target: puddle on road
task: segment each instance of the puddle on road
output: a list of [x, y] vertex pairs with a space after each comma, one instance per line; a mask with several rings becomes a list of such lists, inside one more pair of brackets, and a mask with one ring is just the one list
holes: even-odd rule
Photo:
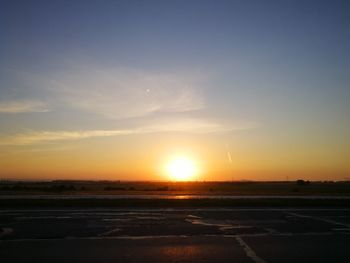
[[252, 228], [252, 226], [240, 225], [236, 225], [229, 223], [227, 223], [227, 221], [222, 222], [222, 221], [217, 220], [203, 219], [199, 217], [191, 215], [192, 216], [187, 216], [186, 221], [192, 223], [190, 224], [196, 225], [211, 226], [218, 227], [218, 229], [224, 232], [227, 230], [234, 229]]
[[194, 225], [209, 226], [216, 227], [225, 234], [232, 234], [253, 233], [263, 233], [267, 232], [267, 231], [261, 228], [259, 228], [255, 226], [248, 225], [236, 224], [229, 220], [222, 221], [218, 220], [205, 219], [195, 216], [187, 216], [186, 221]]

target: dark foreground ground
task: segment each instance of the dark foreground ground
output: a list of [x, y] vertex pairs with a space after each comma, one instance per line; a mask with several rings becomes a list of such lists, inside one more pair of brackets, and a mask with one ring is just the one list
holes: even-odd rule
[[258, 263], [271, 262], [349, 262], [350, 254], [350, 208], [331, 208], [327, 207], [309, 208], [272, 208], [266, 207], [250, 208], [156, 208], [152, 209], [146, 208], [33, 208], [29, 209], [11, 208], [1, 208], [0, 213], [0, 259], [2, 263], [15, 262], [75, 262], [144, 262], [179, 262], [183, 263], [192, 262], [254, 262]]

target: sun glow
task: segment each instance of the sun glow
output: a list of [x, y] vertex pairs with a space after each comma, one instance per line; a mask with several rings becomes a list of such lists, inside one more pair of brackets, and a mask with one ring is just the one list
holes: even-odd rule
[[188, 181], [193, 180], [195, 175], [197, 174], [198, 170], [194, 161], [186, 157], [177, 157], [173, 159], [166, 165], [166, 171], [168, 175], [172, 180], [179, 181]]

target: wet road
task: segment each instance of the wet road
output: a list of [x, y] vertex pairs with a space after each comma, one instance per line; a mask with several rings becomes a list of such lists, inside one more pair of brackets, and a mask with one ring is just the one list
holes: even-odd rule
[[207, 209], [71, 209], [57, 210], [0, 210], [0, 254], [1, 262], [182, 262], [254, 262], [258, 263], [271, 262], [348, 262], [350, 254], [350, 209], [271, 209], [267, 208]]

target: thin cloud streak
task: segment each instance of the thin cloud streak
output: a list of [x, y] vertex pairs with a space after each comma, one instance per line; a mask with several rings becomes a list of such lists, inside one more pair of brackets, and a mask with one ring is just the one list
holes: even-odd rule
[[196, 120], [188, 120], [180, 122], [173, 122], [169, 124], [162, 124], [138, 128], [128, 129], [104, 130], [90, 130], [68, 131], [33, 131], [0, 137], [0, 145], [29, 145], [62, 141], [68, 141], [77, 140], [100, 137], [108, 137], [125, 135], [142, 134], [165, 132], [177, 132], [200, 133], [202, 134], [209, 133], [225, 132], [237, 130], [245, 130], [254, 128], [254, 125], [246, 125], [226, 126], [214, 123]]
[[73, 69], [69, 72], [66, 72], [52, 76], [56, 85], [52, 91], [55, 98], [59, 99], [63, 104], [67, 104], [71, 108], [96, 114], [112, 119], [121, 119], [146, 116], [158, 112], [185, 112], [202, 109], [205, 105], [204, 101], [199, 91], [199, 83], [201, 78], [195, 74], [175, 74], [160, 72], [150, 72], [138, 70], [131, 70], [120, 68], [99, 68], [89, 67], [87, 68]]
[[122, 135], [131, 134], [134, 132], [131, 130], [90, 130], [86, 131], [80, 130], [82, 131], [35, 131], [19, 134], [17, 134], [0, 139], [0, 145], [29, 145], [41, 143], [50, 142], [69, 140], [76, 140], [97, 137], [104, 137]]
[[19, 100], [17, 101], [12, 101], [0, 102], [0, 113], [11, 113], [9, 114], [36, 112], [46, 112], [50, 111], [46, 104], [42, 102], [38, 101], [24, 100]]
[[83, 112], [109, 119], [125, 119], [137, 117], [145, 117], [157, 113], [176, 113], [196, 111], [205, 108], [206, 104], [202, 92], [202, 85], [208, 77], [208, 74], [194, 72], [180, 72], [152, 71], [119, 67], [108, 67], [93, 65], [83, 65], [79, 64], [73, 65], [67, 65], [63, 70], [50, 73], [44, 75], [30, 72], [14, 71], [8, 72], [13, 81], [12, 85], [17, 87], [14, 95], [6, 92], [0, 96], [15, 96], [19, 101], [23, 101], [20, 106], [16, 104], [3, 107], [7, 111], [19, 112], [30, 111], [48, 111], [46, 105], [36, 102], [28, 103], [24, 96], [36, 94], [39, 100], [43, 100], [58, 112], [62, 109], [74, 112]]

